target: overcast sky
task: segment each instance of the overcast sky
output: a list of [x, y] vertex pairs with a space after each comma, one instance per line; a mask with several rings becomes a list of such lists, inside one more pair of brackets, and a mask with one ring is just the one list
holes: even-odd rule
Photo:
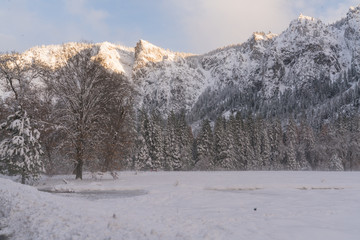
[[355, 6], [359, 5], [359, 0], [0, 0], [0, 51], [23, 51], [33, 46], [53, 44], [59, 44], [71, 41], [110, 42], [127, 46], [134, 47], [138, 39], [143, 39], [161, 47], [175, 51], [198, 53], [204, 53], [217, 48], [231, 44], [243, 42], [250, 37], [253, 32], [258, 31], [280, 33], [287, 28], [291, 20], [297, 18], [300, 13], [320, 19], [327, 23], [335, 22], [345, 16], [350, 6]]

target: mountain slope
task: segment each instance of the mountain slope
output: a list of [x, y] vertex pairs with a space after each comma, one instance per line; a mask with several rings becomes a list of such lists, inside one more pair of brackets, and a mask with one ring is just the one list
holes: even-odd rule
[[[288, 28], [279, 35], [256, 32], [244, 43], [221, 48], [203, 55], [178, 53], [163, 49], [143, 40], [139, 41], [134, 49], [105, 42], [96, 44], [80, 43], [70, 43], [59, 46], [46, 46], [32, 48], [22, 54], [29, 61], [36, 60], [41, 61], [53, 68], [58, 67], [79, 50], [89, 48], [94, 49], [94, 58], [100, 58], [103, 65], [109, 69], [123, 74], [135, 85], [139, 95], [137, 107], [148, 111], [157, 110], [165, 116], [171, 111], [177, 112], [183, 109], [188, 113], [188, 118], [192, 123], [206, 117], [213, 119], [220, 115], [226, 115], [235, 111], [240, 111], [245, 115], [250, 114], [270, 116], [306, 114], [316, 118], [321, 114], [327, 119], [343, 112], [352, 113], [357, 112], [358, 84], [360, 73], [360, 6], [352, 7], [344, 18], [331, 25], [324, 24], [321, 20], [301, 15], [290, 23]], [[336, 108], [328, 111], [322, 110], [335, 103]]]
[[[300, 98], [296, 94], [310, 92], [312, 94], [304, 94], [306, 98], [314, 99], [310, 105], [301, 108], [304, 112], [315, 108], [319, 109], [329, 103], [328, 98], [340, 97], [349, 90], [353, 89], [360, 73], [359, 54], [359, 44], [360, 32], [359, 15], [360, 6], [350, 9], [346, 17], [335, 24], [327, 25], [320, 20], [314, 18], [301, 15], [290, 23], [289, 27], [280, 35], [260, 33], [254, 33], [245, 43], [218, 49], [207, 54], [198, 56], [177, 57], [170, 62], [166, 60], [161, 61], [145, 66], [140, 70], [141, 74], [135, 74], [135, 79], [142, 83], [141, 87], [144, 106], [157, 110], [166, 115], [170, 110], [179, 111], [182, 107], [190, 113], [190, 120], [195, 121], [208, 116], [213, 119], [220, 114], [224, 114], [239, 110], [245, 112], [258, 113], [264, 110], [266, 115], [271, 115], [268, 110], [261, 109], [262, 106], [267, 108], [285, 98]], [[330, 90], [326, 88], [337, 88], [341, 85], [344, 89], [336, 92], [329, 97], [317, 96], [321, 91]], [[352, 84], [343, 83], [345, 75], [351, 79], [345, 79]], [[276, 109], [276, 114], [282, 111]]]

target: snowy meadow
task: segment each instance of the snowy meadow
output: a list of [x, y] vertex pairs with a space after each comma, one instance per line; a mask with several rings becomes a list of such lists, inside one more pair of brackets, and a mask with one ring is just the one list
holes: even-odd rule
[[118, 179], [113, 179], [110, 174], [84, 174], [84, 180], [72, 180], [73, 176], [64, 176], [44, 177], [36, 187], [23, 185], [0, 177], [0, 239], [176, 239], [315, 239], [358, 239], [360, 234], [360, 174], [355, 172], [283, 172], [118, 172]]

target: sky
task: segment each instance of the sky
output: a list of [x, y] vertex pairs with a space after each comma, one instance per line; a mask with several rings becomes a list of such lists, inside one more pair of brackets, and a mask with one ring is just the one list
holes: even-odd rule
[[290, 22], [301, 14], [321, 19], [324, 23], [331, 23], [345, 17], [350, 6], [356, 6], [360, 4], [359, 0], [0, 0], [0, 52], [23, 51], [35, 46], [73, 42], [86, 41], [96, 43], [105, 41], [130, 47], [134, 47], [139, 40], [143, 39], [163, 48], [175, 51], [202, 54], [220, 47], [244, 42], [256, 31], [271, 32], [279, 34], [287, 28]]

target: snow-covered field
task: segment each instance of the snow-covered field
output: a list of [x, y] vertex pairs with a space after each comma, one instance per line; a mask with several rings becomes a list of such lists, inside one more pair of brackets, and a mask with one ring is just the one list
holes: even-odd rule
[[[315, 239], [335, 239], [358, 240], [360, 235], [360, 173], [356, 172], [137, 172], [119, 172], [119, 180], [114, 180], [108, 175], [97, 175], [97, 179], [91, 179], [89, 174], [84, 181], [72, 180], [73, 176], [58, 176], [51, 178], [44, 178], [37, 187], [46, 190], [77, 193], [57, 194], [42, 192], [31, 186], [25, 186], [0, 177], [0, 239], [127, 239], [160, 239], [173, 240], [180, 239], [232, 239], [261, 240], [274, 239], [278, 240]], [[95, 194], [98, 190], [106, 192]]]

